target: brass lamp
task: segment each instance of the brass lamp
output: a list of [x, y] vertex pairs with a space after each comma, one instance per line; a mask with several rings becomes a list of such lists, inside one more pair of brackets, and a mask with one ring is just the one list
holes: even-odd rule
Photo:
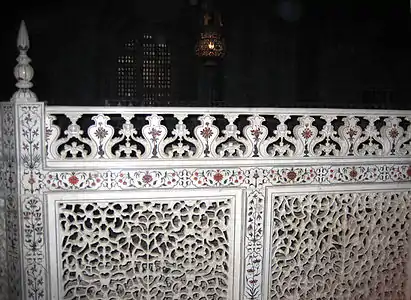
[[200, 57], [213, 58], [222, 58], [225, 54], [225, 45], [224, 41], [222, 37], [219, 33], [210, 31], [200, 33], [200, 38], [196, 46], [196, 55]]
[[200, 37], [196, 45], [196, 54], [198, 57], [209, 58], [222, 58], [225, 54], [225, 43], [223, 38], [220, 32], [222, 25], [221, 14], [213, 14], [213, 18], [207, 11], [204, 16], [203, 30], [200, 35]]

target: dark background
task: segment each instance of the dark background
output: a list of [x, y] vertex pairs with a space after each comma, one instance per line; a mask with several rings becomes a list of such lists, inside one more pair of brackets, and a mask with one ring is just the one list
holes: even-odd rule
[[[410, 9], [408, 1], [392, 0], [388, 1], [346, 0], [271, 0], [239, 1], [219, 0], [218, 5], [223, 17], [223, 32], [227, 46], [227, 54], [223, 62], [223, 102], [225, 106], [310, 107], [393, 108], [411, 109], [411, 72]], [[197, 0], [149, 0], [51, 1], [18, 1], [1, 10], [0, 21], [1, 29], [0, 98], [3, 102], [9, 100], [15, 89], [14, 84], [13, 69], [18, 52], [15, 45], [20, 21], [25, 19], [32, 44], [29, 52], [35, 72], [33, 90], [41, 101], [62, 105], [104, 105], [104, 100], [116, 97], [112, 87], [115, 76], [113, 66], [125, 40], [150, 32], [164, 36], [171, 49], [172, 57], [173, 105], [204, 105], [197, 102], [198, 60], [195, 56], [194, 46], [200, 31], [201, 10]]]

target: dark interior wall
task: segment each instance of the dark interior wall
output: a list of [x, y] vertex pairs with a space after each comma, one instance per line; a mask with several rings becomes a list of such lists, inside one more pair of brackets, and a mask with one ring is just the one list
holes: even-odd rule
[[[407, 3], [392, 1], [388, 4], [364, 1], [302, 1], [298, 4], [297, 0], [265, 0], [243, 3], [225, 0], [221, 2], [227, 51], [223, 64], [224, 103], [229, 106], [297, 106], [410, 108], [411, 89], [409, 84], [411, 73], [409, 16]], [[20, 19], [25, 18], [28, 28], [32, 46], [29, 52], [35, 72], [34, 89], [40, 99], [57, 104], [88, 105], [102, 105], [105, 98], [112, 98], [114, 87], [115, 60], [120, 42], [129, 36], [141, 34], [145, 29], [160, 28], [165, 31], [173, 54], [173, 97], [179, 99], [182, 105], [195, 103], [197, 92], [197, 67], [198, 61], [194, 55], [194, 46], [199, 27], [199, 8], [195, 1], [181, 0], [131, 1], [125, 0], [121, 2], [106, 1], [74, 2], [63, 1], [59, 4], [48, 2], [36, 8], [16, 11], [11, 22], [2, 21], [2, 58], [0, 64], [0, 77], [2, 81], [1, 100], [8, 100], [15, 89], [12, 72], [17, 54], [14, 46]], [[365, 103], [362, 96], [366, 90], [388, 90], [392, 98], [388, 103]]]

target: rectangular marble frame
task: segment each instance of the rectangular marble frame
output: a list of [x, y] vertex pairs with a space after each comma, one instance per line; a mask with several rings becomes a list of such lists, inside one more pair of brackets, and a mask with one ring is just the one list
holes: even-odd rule
[[[266, 187], [266, 191], [264, 219], [264, 254], [263, 259], [262, 294], [261, 299], [270, 299], [271, 275], [271, 241], [272, 211], [273, 195], [284, 195], [322, 193], [347, 192], [375, 192], [394, 191], [398, 192], [405, 191], [411, 191], [411, 183], [387, 183], [363, 184], [349, 184], [327, 185], [307, 185], [285, 186], [276, 186]], [[409, 237], [409, 256], [407, 268], [407, 274], [406, 299], [411, 299], [411, 220], [410, 218]]]
[[57, 278], [61, 278], [60, 273], [61, 267], [59, 257], [59, 250], [56, 243], [58, 239], [58, 226], [56, 218], [56, 203], [61, 202], [78, 203], [86, 201], [103, 201], [117, 199], [118, 202], [124, 202], [132, 200], [145, 201], [149, 201], [154, 198], [161, 201], [174, 200], [181, 200], [220, 199], [224, 197], [229, 197], [233, 199], [234, 210], [233, 215], [234, 219], [234, 223], [231, 229], [233, 238], [232, 244], [234, 245], [233, 255], [230, 259], [230, 265], [234, 267], [230, 270], [231, 278], [231, 287], [229, 290], [232, 294], [228, 296], [228, 300], [237, 300], [243, 298], [244, 264], [245, 266], [244, 247], [245, 238], [244, 237], [245, 225], [246, 195], [244, 189], [238, 188], [230, 188], [218, 189], [215, 188], [211, 189], [157, 190], [149, 189], [134, 191], [96, 191], [86, 192], [82, 191], [78, 192], [51, 192], [45, 193], [45, 198], [46, 214], [45, 218], [46, 236], [48, 237], [47, 250], [47, 256], [49, 276], [48, 289], [49, 292], [48, 299], [60, 300], [60, 279], [56, 282], [50, 282]]

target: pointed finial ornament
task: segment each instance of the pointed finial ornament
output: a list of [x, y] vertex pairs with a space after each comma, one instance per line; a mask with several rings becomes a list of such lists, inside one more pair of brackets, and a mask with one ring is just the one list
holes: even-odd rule
[[18, 89], [14, 94], [11, 99], [12, 102], [36, 102], [37, 98], [35, 94], [30, 89], [33, 85], [31, 81], [34, 75], [34, 71], [30, 64], [31, 60], [28, 56], [27, 52], [30, 46], [28, 32], [24, 21], [22, 21], [20, 27], [17, 40], [17, 47], [19, 51], [19, 55], [17, 59], [18, 64], [14, 67], [14, 75], [17, 81], [16, 86]]

